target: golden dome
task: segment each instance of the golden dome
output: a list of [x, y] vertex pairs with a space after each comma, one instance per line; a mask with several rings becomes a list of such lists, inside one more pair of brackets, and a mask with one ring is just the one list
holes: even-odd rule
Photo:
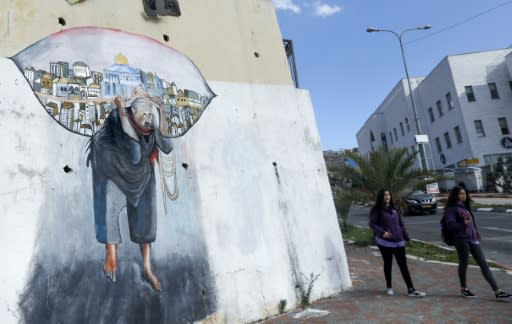
[[115, 64], [122, 64], [126, 65], [128, 64], [128, 60], [126, 56], [125, 56], [121, 53], [119, 53], [119, 54], [115, 56]]

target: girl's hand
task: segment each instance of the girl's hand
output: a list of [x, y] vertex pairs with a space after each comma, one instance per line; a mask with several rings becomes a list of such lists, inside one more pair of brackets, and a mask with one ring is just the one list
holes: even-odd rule
[[384, 238], [391, 238], [392, 236], [392, 234], [386, 231], [385, 231], [382, 236]]

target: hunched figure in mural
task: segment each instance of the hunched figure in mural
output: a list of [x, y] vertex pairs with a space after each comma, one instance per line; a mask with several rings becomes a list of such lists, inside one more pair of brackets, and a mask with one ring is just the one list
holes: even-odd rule
[[119, 223], [119, 215], [126, 205], [131, 240], [140, 245], [143, 262], [144, 276], [156, 291], [161, 291], [161, 284], [151, 269], [150, 244], [155, 241], [157, 218], [155, 187], [155, 177], [153, 167], [158, 155], [158, 149], [167, 154], [171, 152], [172, 146], [164, 111], [159, 98], [150, 97], [145, 91], [137, 87], [129, 100], [117, 96], [114, 101], [116, 108], [110, 113], [102, 128], [91, 137], [89, 158], [92, 168], [93, 194], [96, 237], [99, 242], [105, 244], [106, 252], [103, 269], [105, 276], [115, 283], [117, 279], [117, 247], [121, 242]]

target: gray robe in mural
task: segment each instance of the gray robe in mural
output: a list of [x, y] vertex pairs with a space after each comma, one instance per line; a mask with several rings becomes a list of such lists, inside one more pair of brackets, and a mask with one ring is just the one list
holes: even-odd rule
[[119, 227], [119, 220], [120, 208], [111, 206], [126, 206], [129, 221], [130, 239], [137, 243], [152, 243], [156, 237], [156, 212], [155, 177], [152, 163], [158, 158], [158, 149], [167, 154], [172, 150], [171, 138], [161, 135], [157, 129], [146, 135], [136, 132], [139, 138], [138, 142], [123, 132], [118, 112], [115, 108], [110, 114], [101, 129], [93, 135], [90, 143], [88, 160], [91, 164], [93, 175], [93, 191], [96, 237], [100, 243], [117, 244], [121, 243], [121, 237]]

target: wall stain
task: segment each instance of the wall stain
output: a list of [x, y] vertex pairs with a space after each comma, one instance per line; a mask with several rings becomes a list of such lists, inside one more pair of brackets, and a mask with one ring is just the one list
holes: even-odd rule
[[44, 174], [33, 169], [25, 168], [23, 165], [19, 164], [18, 167], [18, 172], [30, 178], [37, 177], [43, 177], [44, 179]]
[[280, 178], [277, 167], [277, 162], [272, 162], [272, 163], [274, 167], [275, 174], [277, 179], [278, 184], [280, 184]]

